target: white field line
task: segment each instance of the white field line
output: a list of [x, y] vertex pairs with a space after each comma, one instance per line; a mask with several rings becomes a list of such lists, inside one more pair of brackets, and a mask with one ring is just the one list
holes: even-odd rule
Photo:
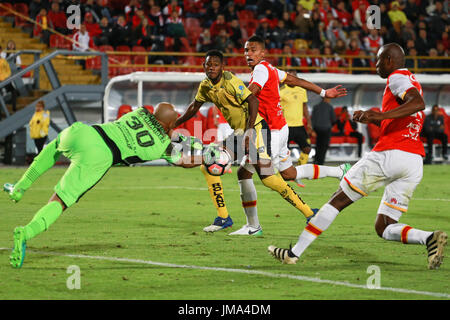
[[[434, 292], [412, 290], [403, 288], [383, 287], [375, 289], [368, 288], [366, 285], [354, 284], [343, 281], [336, 281], [305, 276], [268, 272], [264, 271], [241, 269], [217, 267], [210, 267], [191, 265], [183, 265], [145, 260], [124, 258], [101, 256], [96, 256], [76, 254], [68, 254], [51, 252], [33, 251], [27, 251], [30, 252], [43, 255], [57, 256], [81, 259], [99, 260], [106, 261], [131, 263], [140, 264], [159, 266], [170, 268], [176, 268], [200, 270], [218, 272], [224, 272], [246, 274], [274, 278], [287, 278], [293, 280], [339, 286], [366, 290], [385, 291], [399, 293], [430, 296], [435, 297], [450, 298], [450, 294]], [[12, 250], [8, 248], [0, 248], [0, 250]]]
[[[147, 190], [156, 189], [160, 190], [173, 189], [181, 189], [195, 191], [208, 191], [207, 187], [201, 187], [179, 186], [172, 186], [145, 186], [123, 187], [103, 187], [99, 186], [94, 188], [93, 190]], [[410, 201], [435, 201], [450, 202], [450, 199], [432, 198], [417, 198], [413, 197]], [[302, 192], [302, 190], [297, 188], [296, 192], [301, 195], [316, 196], [323, 196], [328, 194], [324, 193]], [[224, 191], [227, 192], [240, 192], [240, 189], [226, 188], [225, 186]], [[257, 193], [273, 193], [273, 191], [269, 190], [258, 190]], [[53, 188], [33, 188], [33, 190], [53, 190]], [[381, 196], [368, 196], [364, 198], [381, 199]], [[331, 193], [328, 195], [331, 197]]]

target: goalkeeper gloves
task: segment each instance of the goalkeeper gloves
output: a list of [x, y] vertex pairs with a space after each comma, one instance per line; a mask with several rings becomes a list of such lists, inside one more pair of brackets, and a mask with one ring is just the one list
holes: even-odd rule
[[203, 156], [203, 160], [205, 164], [211, 164], [217, 160], [215, 159], [220, 159], [220, 152], [219, 145], [215, 144], [216, 143], [211, 143], [203, 148], [203, 153], [202, 151]]

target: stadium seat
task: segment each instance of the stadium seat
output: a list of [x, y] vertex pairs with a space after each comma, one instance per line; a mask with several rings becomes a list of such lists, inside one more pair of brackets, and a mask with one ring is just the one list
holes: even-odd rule
[[113, 51], [114, 51], [114, 48], [112, 46], [108, 45], [102, 45], [98, 47], [98, 50], [102, 52]]
[[14, 14], [10, 11], [6, 9], [8, 8], [14, 11], [14, 8], [12, 4], [10, 3], [2, 3], [3, 6], [7, 8], [0, 7], [0, 16], [14, 16]]
[[[28, 17], [29, 13], [28, 12], [28, 5], [24, 3], [15, 3], [13, 9], [23, 15]], [[18, 16], [15, 16], [15, 23], [14, 21], [15, 27], [22, 27], [31, 26], [31, 23], [24, 19]]]
[[123, 52], [130, 52], [131, 50], [129, 46], [125, 45], [120, 45], [116, 47], [116, 51]]
[[[140, 65], [145, 65], [147, 62], [147, 56], [145, 55], [133, 55], [133, 59], [132, 60], [133, 64]], [[132, 52], [147, 52], [146, 48], [142, 46], [133, 46], [132, 48]], [[143, 67], [134, 67], [135, 71], [147, 71], [147, 68]]]
[[52, 48], [59, 48], [60, 39], [61, 39], [59, 35], [55, 34], [51, 34], [49, 40], [49, 46]]
[[86, 59], [86, 68], [92, 70], [100, 70], [101, 68], [101, 57], [99, 56], [94, 56], [96, 57]]
[[125, 114], [132, 111], [132, 107], [129, 105], [123, 104], [125, 105], [121, 105], [118, 110], [117, 114], [117, 118], [115, 119], [118, 119], [124, 115]]

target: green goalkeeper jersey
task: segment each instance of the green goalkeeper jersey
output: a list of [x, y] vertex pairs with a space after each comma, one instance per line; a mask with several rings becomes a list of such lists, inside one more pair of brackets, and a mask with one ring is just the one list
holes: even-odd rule
[[181, 152], [172, 147], [171, 140], [155, 117], [146, 108], [140, 108], [124, 115], [119, 119], [113, 122], [93, 126], [100, 134], [111, 149], [113, 153], [114, 163], [122, 162], [128, 165], [130, 164], [144, 162], [159, 159], [164, 159], [171, 163], [177, 162], [181, 157]]

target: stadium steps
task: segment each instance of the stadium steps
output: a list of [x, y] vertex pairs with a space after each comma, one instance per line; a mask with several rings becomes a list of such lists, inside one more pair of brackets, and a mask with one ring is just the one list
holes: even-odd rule
[[[86, 84], [100, 84], [101, 80], [100, 76], [94, 74], [89, 70], [83, 70], [83, 68], [72, 59], [66, 58], [62, 58], [60, 59], [53, 59], [52, 63], [58, 75], [61, 85]], [[30, 34], [19, 28], [14, 28], [11, 23], [0, 19], [0, 44], [5, 49], [8, 40], [12, 39], [15, 41], [17, 49], [42, 50], [41, 58], [55, 50], [54, 48], [50, 48], [45, 44], [41, 43], [39, 39], [30, 37]], [[53, 90], [45, 72], [44, 67], [40, 67], [40, 90]], [[21, 55], [22, 65], [27, 66], [33, 63], [34, 59], [32, 55]]]
[[[24, 108], [29, 104], [37, 100], [49, 92], [42, 90], [33, 90], [30, 95], [25, 97], [19, 96], [17, 97], [16, 102], [16, 107], [17, 111], [18, 111]], [[12, 104], [6, 104], [7, 107], [10, 114], [13, 114], [14, 112], [12, 108]]]

